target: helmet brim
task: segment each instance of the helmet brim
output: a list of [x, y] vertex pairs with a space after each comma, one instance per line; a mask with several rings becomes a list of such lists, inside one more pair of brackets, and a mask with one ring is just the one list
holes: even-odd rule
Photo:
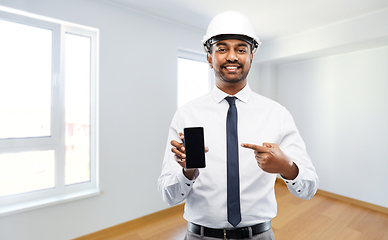
[[223, 40], [231, 39], [235, 39], [244, 41], [248, 43], [251, 47], [251, 49], [252, 53], [256, 52], [259, 45], [259, 43], [254, 39], [248, 36], [239, 34], [221, 34], [212, 37], [204, 43], [205, 50], [208, 52], [210, 52], [211, 46], [216, 43]]

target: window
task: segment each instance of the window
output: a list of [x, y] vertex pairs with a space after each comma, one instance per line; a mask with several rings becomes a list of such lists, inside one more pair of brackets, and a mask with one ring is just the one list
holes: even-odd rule
[[0, 216], [65, 201], [99, 194], [97, 179], [97, 76], [97, 58], [98, 30], [42, 17], [6, 8], [0, 8], [0, 69]]
[[179, 107], [190, 101], [195, 99], [209, 92], [214, 84], [214, 77], [208, 63], [206, 59], [206, 54], [201, 54], [185, 50], [178, 50], [179, 57], [178, 55], [178, 107]]

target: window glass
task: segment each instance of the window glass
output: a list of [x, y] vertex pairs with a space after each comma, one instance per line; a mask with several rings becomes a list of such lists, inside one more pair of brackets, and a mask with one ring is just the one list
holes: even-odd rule
[[3, 11], [0, 5], [0, 200], [0, 216], [60, 202], [65, 199], [74, 200], [82, 196], [90, 196], [98, 194], [97, 150], [98, 136], [96, 130], [97, 126], [98, 72], [98, 29], [68, 23], [33, 14], [10, 11]]
[[0, 38], [0, 120], [0, 139], [38, 137], [51, 136], [51, 96], [52, 40], [52, 31], [45, 29], [7, 21], [0, 20], [1, 37]]
[[65, 41], [66, 46], [65, 55], [65, 116], [66, 132], [65, 143], [66, 147], [65, 174], [65, 185], [83, 182], [90, 181], [90, 135], [89, 131], [90, 123], [90, 61], [91, 51], [90, 53], [91, 43], [90, 38], [72, 34], [65, 34]]
[[45, 151], [36, 151], [16, 153], [6, 153], [0, 154], [0, 197], [39, 190], [51, 188], [55, 186], [55, 150], [47, 150]]
[[183, 58], [178, 58], [178, 107], [179, 107], [190, 101], [203, 95], [209, 92], [211, 84], [210, 81], [210, 70], [208, 62], [204, 62]]

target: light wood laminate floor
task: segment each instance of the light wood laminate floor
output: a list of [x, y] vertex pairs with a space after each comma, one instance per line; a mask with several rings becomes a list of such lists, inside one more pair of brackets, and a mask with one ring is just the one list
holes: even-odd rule
[[[310, 200], [302, 200], [295, 197], [290, 194], [286, 186], [281, 181], [277, 181], [275, 189], [278, 203], [278, 215], [272, 221], [272, 226], [276, 240], [388, 240], [388, 214], [382, 213], [318, 194]], [[140, 227], [127, 231], [117, 232], [109, 236], [105, 236], [96, 239], [113, 240], [179, 240], [183, 239], [186, 229], [187, 224], [182, 216], [183, 212], [176, 212], [163, 216], [163, 219], [154, 219]]]

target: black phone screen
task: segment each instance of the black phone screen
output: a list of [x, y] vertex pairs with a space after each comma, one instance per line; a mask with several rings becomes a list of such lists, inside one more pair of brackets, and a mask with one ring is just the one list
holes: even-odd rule
[[184, 140], [186, 160], [186, 168], [190, 169], [197, 168], [205, 168], [206, 164], [205, 163], [205, 152], [204, 135], [204, 131], [202, 127], [193, 127], [189, 128], [184, 128]]

